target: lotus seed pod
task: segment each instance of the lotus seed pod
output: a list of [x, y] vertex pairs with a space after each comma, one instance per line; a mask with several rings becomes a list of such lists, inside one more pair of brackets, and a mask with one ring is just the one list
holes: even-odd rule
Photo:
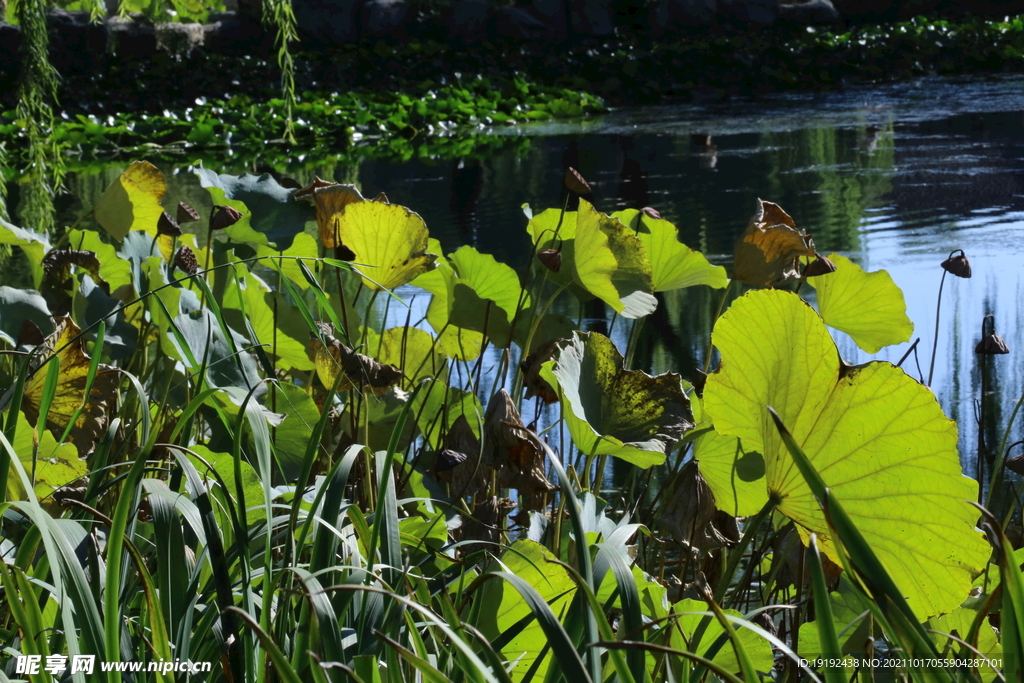
[[825, 275], [836, 271], [836, 267], [832, 261], [826, 257], [817, 254], [817, 258], [805, 268], [803, 275], [804, 278]]
[[1009, 349], [1006, 343], [999, 335], [993, 332], [982, 339], [977, 345], [975, 349], [975, 354], [1009, 354]]
[[184, 202], [179, 202], [177, 209], [176, 220], [180, 224], [198, 221], [200, 217], [199, 213], [191, 206]]
[[174, 266], [184, 272], [190, 275], [196, 275], [198, 271], [198, 263], [194, 253], [190, 247], [183, 244], [176, 254], [174, 261]]
[[161, 215], [158, 221], [157, 228], [158, 235], [166, 235], [174, 237], [180, 236], [182, 233], [181, 229], [178, 223], [165, 211]]
[[242, 219], [243, 215], [240, 211], [228, 206], [214, 206], [214, 212], [210, 221], [210, 226], [211, 230], [219, 230], [229, 227]]
[[566, 171], [564, 178], [565, 185], [570, 191], [580, 195], [585, 195], [591, 193], [591, 187], [580, 174], [580, 173], [570, 166]]
[[538, 260], [550, 270], [556, 273], [559, 272], [562, 264], [562, 255], [559, 250], [551, 249], [547, 249], [539, 252], [537, 255]]
[[958, 254], [950, 257], [941, 263], [941, 267], [946, 271], [958, 277], [967, 279], [971, 278], [972, 272], [970, 263], [963, 250], [959, 250]]

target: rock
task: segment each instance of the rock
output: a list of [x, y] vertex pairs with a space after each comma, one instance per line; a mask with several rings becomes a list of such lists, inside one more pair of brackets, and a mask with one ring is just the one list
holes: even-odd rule
[[718, 0], [656, 0], [648, 16], [648, 29], [654, 37], [659, 37], [671, 30], [688, 27], [709, 26], [715, 24]]
[[568, 0], [570, 28], [571, 32], [577, 35], [598, 37], [612, 35], [615, 31], [613, 0]]
[[779, 7], [779, 19], [790, 23], [802, 25], [833, 24], [840, 22], [842, 18], [830, 0], [784, 0]]
[[47, 15], [47, 24], [50, 43], [50, 54], [51, 62], [58, 71], [73, 71], [86, 72], [105, 56], [109, 36], [107, 25], [101, 22], [94, 23], [90, 21], [90, 13], [83, 11], [69, 11], [58, 9], [50, 11]]
[[779, 0], [718, 0], [718, 14], [725, 21], [743, 26], [766, 26], [775, 22], [779, 13]]
[[541, 20], [527, 10], [519, 7], [501, 7], [496, 11], [495, 18], [496, 35], [515, 40], [531, 40], [542, 39], [548, 36], [549, 29]]
[[116, 17], [109, 18], [106, 24], [110, 32], [113, 50], [114, 54], [131, 58], [150, 58], [157, 54], [158, 48], [155, 27], [144, 16], [137, 14], [133, 14], [126, 18]]
[[448, 39], [456, 42], [467, 43], [482, 41], [487, 37], [489, 18], [493, 9], [493, 0], [457, 0], [446, 7], [442, 15], [442, 23], [445, 27]]
[[363, 39], [372, 38], [376, 39], [385, 38], [400, 39], [406, 37], [407, 32], [406, 27], [409, 14], [409, 4], [404, 0], [368, 0], [360, 9], [360, 32]]
[[293, 9], [300, 38], [303, 42], [324, 46], [337, 45], [356, 41], [359, 36], [359, 27], [358, 23], [361, 4], [361, 0], [293, 0]]
[[212, 53], [235, 55], [259, 53], [265, 52], [272, 48], [273, 36], [265, 32], [260, 24], [232, 14], [204, 27], [205, 38], [204, 43], [206, 49]]
[[203, 46], [205, 39], [205, 33], [203, 25], [197, 23], [187, 24], [174, 22], [154, 25], [158, 48], [165, 50], [177, 58], [187, 57], [193, 50]]
[[844, 19], [859, 22], [870, 22], [895, 21], [899, 10], [899, 0], [832, 0], [833, 6]]
[[568, 21], [569, 9], [566, 0], [532, 0], [531, 11], [536, 17], [548, 27], [549, 31], [561, 37], [568, 36], [569, 25]]

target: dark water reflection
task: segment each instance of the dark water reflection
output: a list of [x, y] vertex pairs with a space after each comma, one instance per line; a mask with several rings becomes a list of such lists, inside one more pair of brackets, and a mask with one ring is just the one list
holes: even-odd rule
[[[1006, 78], [984, 81], [928, 81], [821, 96], [780, 97], [765, 101], [616, 112], [588, 126], [544, 126], [509, 132], [536, 136], [527, 154], [498, 154], [490, 159], [396, 164], [368, 160], [354, 168], [318, 169], [322, 176], [359, 184], [370, 196], [384, 190], [391, 200], [419, 211], [447, 251], [467, 243], [521, 269], [530, 255], [521, 207], [526, 202], [536, 210], [558, 205], [564, 166], [574, 165], [592, 185], [596, 206], [605, 211], [651, 205], [679, 226], [683, 242], [706, 253], [712, 261], [728, 266], [736, 237], [744, 228], [757, 196], [781, 204], [813, 237], [820, 252], [841, 251], [869, 269], [887, 269], [904, 292], [919, 345], [920, 365], [927, 372], [941, 262], [952, 249], [965, 249], [975, 270], [973, 280], [947, 279], [934, 385], [946, 412], [960, 423], [962, 461], [972, 473], [978, 434], [974, 407], [982, 381], [974, 350], [983, 316], [991, 312], [1012, 353], [992, 359], [986, 439], [994, 450], [1024, 379], [1024, 268], [1024, 78]], [[639, 364], [659, 372], [672, 369], [686, 375], [703, 361], [717, 294], [699, 288], [665, 294], [658, 310], [647, 323], [638, 351]], [[71, 224], [121, 169], [114, 167], [97, 176], [70, 178], [69, 186], [76, 199], [63, 201], [61, 222]], [[172, 196], [203, 207], [210, 202], [185, 170], [171, 176]], [[835, 333], [843, 356], [852, 363], [868, 360], [842, 333]], [[884, 349], [877, 357], [897, 361], [909, 344]], [[619, 323], [612, 336], [624, 345], [626, 327]], [[904, 366], [917, 376], [913, 355]], [[310, 172], [291, 171], [304, 182]], [[1017, 427], [1011, 440], [1022, 438]]]

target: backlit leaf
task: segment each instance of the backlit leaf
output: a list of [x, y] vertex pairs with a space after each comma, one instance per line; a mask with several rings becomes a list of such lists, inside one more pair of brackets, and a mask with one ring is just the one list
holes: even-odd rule
[[164, 211], [161, 202], [168, 188], [163, 173], [156, 167], [145, 161], [136, 161], [129, 166], [105, 191], [95, 205], [94, 214], [97, 221], [111, 236], [120, 241], [132, 230], [141, 230], [156, 236], [158, 222]]
[[655, 293], [699, 285], [707, 285], [713, 288], [724, 288], [728, 283], [728, 278], [722, 266], [712, 266], [701, 252], [692, 249], [679, 241], [678, 229], [670, 221], [653, 218], [644, 212], [632, 208], [611, 214], [635, 232], [644, 245], [651, 264], [652, 282]]
[[511, 340], [512, 332], [511, 325], [519, 305], [526, 309], [531, 301], [521, 288], [518, 276], [512, 268], [495, 260], [493, 256], [481, 253], [471, 246], [463, 246], [448, 257], [458, 276], [453, 280], [450, 323], [461, 328], [483, 333], [485, 329], [490, 342], [500, 348], [507, 348]]
[[12, 347], [17, 346], [17, 341], [22, 328], [26, 321], [32, 321], [45, 335], [53, 331], [53, 325], [47, 305], [42, 296], [35, 290], [16, 289], [5, 286], [0, 286], [0, 338], [8, 343]]
[[450, 318], [453, 302], [453, 296], [456, 274], [448, 259], [441, 255], [441, 244], [436, 240], [430, 237], [428, 251], [439, 255], [434, 269], [421, 274], [411, 283], [433, 294], [427, 309], [427, 321], [438, 336], [440, 349], [450, 358], [464, 360], [473, 360], [479, 356], [484, 336], [480, 332], [466, 329], [450, 324]]
[[767, 490], [780, 501], [778, 511], [794, 520], [805, 542], [810, 532], [818, 533], [823, 549], [835, 560], [835, 551], [828, 539], [829, 530], [818, 504], [785, 448], [766, 408], [772, 405], [919, 615], [933, 615], [953, 610], [967, 596], [973, 576], [986, 564], [990, 549], [974, 527], [978, 513], [965, 502], [977, 495], [977, 484], [962, 475], [958, 457], [956, 425], [944, 415], [932, 392], [889, 363], [873, 362], [853, 367], [842, 365], [835, 345], [818, 315], [792, 292], [756, 291], [739, 298], [716, 323], [713, 339], [722, 356], [722, 367], [708, 378], [704, 394], [704, 410], [720, 434], [741, 438], [744, 449], [764, 454]]
[[807, 279], [816, 290], [819, 313], [826, 324], [848, 334], [860, 348], [869, 353], [877, 353], [882, 347], [909, 341], [913, 332], [913, 325], [906, 313], [906, 305], [903, 293], [886, 270], [867, 272], [849, 259], [833, 252], [828, 258], [836, 265], [836, 272]]
[[433, 269], [437, 255], [428, 251], [428, 231], [421, 217], [403, 206], [374, 201], [363, 201], [348, 205], [343, 213], [335, 217], [342, 242], [353, 252], [365, 285], [372, 290], [391, 289], [410, 282], [423, 272]]
[[333, 336], [333, 330], [329, 324], [318, 322], [319, 332], [327, 344], [322, 343], [317, 336], [311, 336], [310, 347], [318, 376], [323, 384], [328, 387], [334, 387], [340, 372], [344, 375], [337, 387], [339, 391], [347, 391], [356, 388], [376, 394], [382, 394], [389, 388], [399, 383], [403, 376], [401, 370], [391, 365], [381, 363], [368, 355], [356, 352]]
[[680, 377], [673, 373], [651, 376], [641, 371], [624, 371], [622, 356], [608, 338], [596, 333], [576, 333], [573, 339], [562, 346], [555, 361], [546, 363], [539, 374], [559, 392], [567, 425], [577, 447], [587, 455], [609, 454], [644, 468], [664, 462], [668, 447], [693, 425], [689, 402], [683, 391]]
[[[34, 492], [37, 498], [41, 500], [51, 496], [56, 489], [76, 481], [88, 473], [88, 466], [86, 460], [80, 457], [73, 443], [58, 444], [55, 437], [48, 431], [44, 431], [37, 444], [37, 434], [23, 414], [19, 412], [17, 433], [12, 445], [26, 471], [31, 476], [34, 470]], [[14, 500], [26, 500], [26, 494], [18, 477], [8, 477], [8, 498]], [[33, 468], [33, 452], [35, 456], [35, 463]]]
[[[670, 638], [671, 646], [680, 650], [692, 651], [688, 641], [704, 618], [701, 614], [687, 614], [693, 612], [708, 612], [708, 605], [701, 601], [685, 599], [672, 605], [672, 612], [681, 615], [673, 624]], [[771, 645], [762, 637], [749, 629], [734, 625], [738, 638], [743, 645], [758, 671], [771, 671], [774, 659]], [[732, 673], [740, 673], [740, 666], [732, 644], [728, 639], [711, 659], [717, 664]], [[709, 648], [726, 633], [722, 625], [717, 619], [711, 619], [701, 639], [697, 653], [705, 656]], [[744, 616], [740, 612], [733, 610], [722, 610], [727, 615], [738, 617]]]
[[49, 242], [42, 236], [30, 231], [15, 226], [0, 218], [0, 244], [17, 246], [24, 252], [33, 276], [33, 285], [39, 288], [43, 275], [42, 261], [45, 254], [50, 248]]

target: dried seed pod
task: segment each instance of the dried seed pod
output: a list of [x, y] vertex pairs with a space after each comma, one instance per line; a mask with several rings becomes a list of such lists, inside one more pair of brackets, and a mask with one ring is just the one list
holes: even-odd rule
[[217, 230], [224, 229], [233, 225], [242, 219], [243, 215], [240, 211], [228, 206], [216, 206], [215, 204], [213, 213], [210, 220], [210, 230]]
[[469, 458], [466, 454], [446, 448], [441, 450], [438, 454], [434, 469], [435, 473], [448, 471], [453, 469], [465, 462]]
[[199, 213], [191, 206], [184, 202], [179, 202], [176, 214], [176, 219], [179, 224], [199, 221], [200, 217]]
[[560, 270], [562, 263], [562, 255], [559, 250], [551, 249], [546, 249], [539, 252], [537, 255], [538, 260], [551, 271], [558, 273]]
[[564, 178], [564, 183], [567, 189], [579, 195], [587, 195], [592, 191], [590, 186], [576, 169], [568, 166]]
[[176, 254], [173, 262], [175, 267], [190, 275], [196, 275], [198, 271], [198, 263], [194, 253], [188, 245], [182, 245]]
[[181, 229], [178, 223], [165, 211], [161, 215], [158, 221], [157, 228], [158, 235], [166, 235], [174, 237], [180, 236], [182, 233]]
[[1005, 467], [1013, 472], [1017, 474], [1024, 475], [1024, 454], [1020, 454], [1008, 459], [1005, 463]]
[[648, 217], [656, 220], [661, 219], [661, 215], [658, 211], [651, 207], [643, 207], [640, 211]]
[[997, 334], [993, 332], [982, 339], [977, 345], [975, 349], [975, 354], [984, 354], [988, 355], [1005, 354], [1009, 354], [1009, 348], [1003, 339]]
[[958, 277], [965, 278], [971, 278], [972, 274], [970, 263], [963, 250], [959, 250], [941, 263], [941, 267], [946, 271]]
[[836, 267], [830, 259], [819, 254], [814, 261], [807, 265], [803, 273], [803, 278], [825, 275], [836, 271]]

